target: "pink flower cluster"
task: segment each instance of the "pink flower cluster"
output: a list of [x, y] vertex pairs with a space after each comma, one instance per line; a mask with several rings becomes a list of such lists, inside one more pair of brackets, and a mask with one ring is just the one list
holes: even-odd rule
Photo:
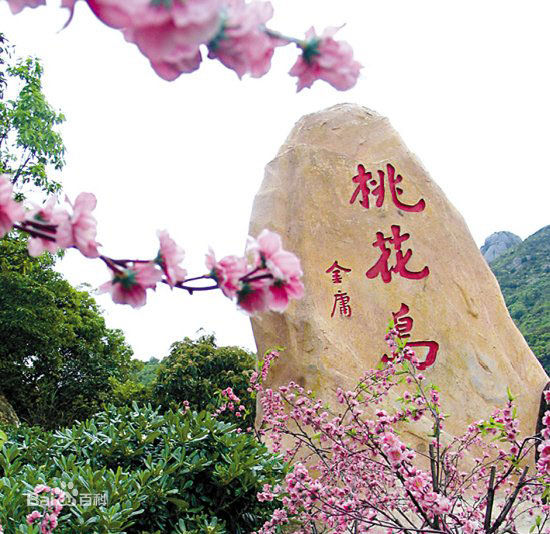
[[54, 253], [58, 250], [72, 247], [76, 248], [85, 256], [89, 258], [95, 258], [99, 256], [96, 239], [96, 221], [92, 214], [96, 204], [95, 196], [89, 193], [80, 193], [73, 204], [66, 198], [70, 210], [62, 209], [57, 207], [57, 198], [51, 197], [43, 207], [35, 206], [27, 212], [22, 204], [13, 200], [13, 188], [8, 175], [0, 175], [0, 237], [6, 234], [15, 226], [30, 234], [28, 249], [30, 255], [37, 256], [46, 251]]
[[[282, 486], [265, 486], [257, 496], [259, 502], [270, 501], [281, 503], [273, 517], [257, 533], [265, 534], [278, 532], [282, 525], [292, 522], [301, 524], [298, 533], [316, 532], [316, 525], [323, 525], [323, 532], [341, 533], [386, 532], [419, 532], [477, 534], [518, 532], [518, 519], [526, 515], [538, 518], [532, 532], [549, 533], [550, 507], [543, 496], [550, 490], [550, 410], [544, 415], [542, 436], [531, 436], [519, 441], [516, 410], [512, 397], [502, 410], [495, 411], [489, 420], [473, 423], [462, 436], [443, 442], [442, 434], [445, 418], [441, 412], [440, 395], [435, 386], [425, 384], [425, 378], [405, 362], [404, 344], [397, 341], [397, 333], [390, 332], [386, 339], [396, 357], [382, 369], [367, 371], [354, 390], [346, 391], [340, 388], [335, 391], [336, 406], [331, 407], [294, 382], [273, 391], [254, 375], [251, 387], [257, 392], [263, 416], [260, 434], [268, 437], [272, 450], [282, 452], [286, 460], [296, 462]], [[408, 435], [402, 425], [413, 421], [431, 422], [432, 436], [426, 438], [427, 447], [419, 452], [405, 439]], [[528, 476], [527, 464], [536, 447], [540, 454], [536, 472]], [[262, 366], [262, 375], [270, 368], [271, 358]]]
[[0, 175], [0, 238], [10, 231], [14, 224], [23, 220], [25, 216], [25, 211], [22, 205], [14, 200], [13, 199], [13, 187], [8, 176], [4, 175]]
[[[538, 447], [539, 459], [537, 463], [537, 468], [541, 474], [541, 476], [545, 476], [550, 480], [550, 410], [547, 410], [544, 414], [542, 421], [543, 428], [541, 434], [541, 441]], [[545, 392], [546, 403], [550, 405], [550, 390]]]
[[280, 235], [264, 229], [256, 239], [250, 238], [247, 247], [247, 257], [227, 256], [218, 261], [212, 251], [207, 254], [206, 265], [211, 277], [215, 280], [227, 297], [236, 299], [240, 308], [251, 314], [271, 310], [281, 312], [285, 310], [291, 299], [301, 299], [304, 293], [304, 287], [301, 279], [303, 275], [298, 258], [293, 254], [283, 249]]
[[63, 508], [62, 504], [65, 498], [64, 492], [58, 488], [51, 488], [45, 485], [37, 485], [34, 489], [34, 494], [38, 496], [42, 495], [46, 496], [44, 510], [40, 512], [36, 510], [26, 516], [28, 525], [32, 525], [40, 523], [40, 530], [41, 534], [51, 534], [58, 524], [58, 517]]
[[[52, 197], [42, 206], [34, 206], [29, 211], [13, 199], [13, 188], [8, 176], [0, 174], [0, 238], [14, 227], [30, 235], [28, 249], [31, 256], [37, 256], [46, 251], [54, 253], [61, 249], [74, 248], [87, 257], [101, 259], [111, 272], [111, 279], [100, 287], [100, 292], [109, 292], [115, 303], [127, 304], [137, 309], [145, 304], [148, 290], [155, 289], [159, 283], [164, 283], [171, 288], [183, 289], [192, 294], [199, 291], [221, 289], [225, 296], [236, 301], [240, 308], [251, 314], [271, 310], [281, 312], [285, 310], [290, 300], [302, 298], [304, 292], [300, 262], [295, 255], [283, 249], [280, 236], [265, 229], [256, 240], [250, 237], [246, 257], [228, 256], [217, 262], [212, 251], [207, 255], [206, 262], [209, 273], [195, 278], [187, 278], [187, 271], [180, 265], [185, 257], [184, 250], [164, 231], [158, 231], [159, 247], [156, 257], [152, 260], [114, 259], [100, 254], [96, 240], [97, 222], [92, 213], [96, 206], [96, 197], [90, 193], [80, 193], [73, 204], [66, 198], [69, 210], [58, 207], [56, 198]], [[193, 286], [188, 283], [203, 279], [214, 281], [214, 286]]]
[[221, 397], [226, 401], [212, 414], [216, 416], [227, 411], [232, 412], [235, 416], [239, 418], [244, 416], [246, 411], [246, 406], [242, 405], [240, 399], [233, 391], [231, 387], [227, 387], [227, 388], [221, 391]]
[[298, 77], [297, 90], [311, 87], [314, 81], [321, 79], [327, 82], [337, 89], [342, 91], [350, 89], [356, 84], [362, 65], [353, 59], [353, 51], [350, 45], [344, 41], [336, 41], [333, 37], [339, 29], [334, 27], [326, 29], [319, 38], [312, 27], [306, 34], [306, 41], [301, 45], [302, 54], [289, 72], [292, 76]]
[[[85, 0], [97, 18], [110, 27], [121, 30], [126, 40], [136, 45], [142, 54], [147, 57], [156, 73], [162, 78], [169, 81], [176, 79], [180, 74], [193, 72], [199, 68], [202, 60], [201, 47], [207, 48], [209, 58], [218, 60], [227, 67], [235, 71], [240, 78], [247, 73], [254, 77], [261, 77], [269, 71], [274, 48], [294, 42], [303, 52], [289, 73], [298, 77], [298, 90], [310, 86], [317, 79], [325, 80], [339, 90], [346, 90], [354, 86], [359, 75], [360, 64], [354, 60], [351, 48], [347, 43], [333, 40], [336, 28], [328, 28], [321, 37], [317, 37], [313, 29], [308, 32], [305, 41], [285, 36], [267, 29], [266, 25], [273, 15], [273, 8], [270, 2], [251, 0]], [[45, 4], [45, 0], [8, 0], [11, 11], [16, 14], [26, 7], [34, 8]], [[62, 6], [69, 9], [72, 18], [76, 0], [62, 0]]]
[[[250, 378], [251, 387], [250, 390], [260, 391], [262, 385], [267, 379], [268, 373], [273, 361], [274, 360], [279, 358], [280, 352], [276, 350], [270, 350], [266, 352], [262, 361], [260, 364], [260, 374], [256, 371], [253, 372]], [[260, 379], [260, 383], [258, 383], [258, 379]]]

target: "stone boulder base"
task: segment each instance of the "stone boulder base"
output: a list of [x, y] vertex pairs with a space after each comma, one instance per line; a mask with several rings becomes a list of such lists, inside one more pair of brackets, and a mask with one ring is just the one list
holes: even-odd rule
[[[267, 165], [264, 180], [253, 205], [249, 234], [256, 235], [265, 227], [282, 235], [285, 248], [297, 254], [302, 262], [306, 292], [304, 300], [292, 303], [285, 314], [268, 313], [251, 320], [259, 354], [274, 346], [287, 347], [271, 374], [270, 385], [277, 386], [293, 380], [318, 393], [320, 397], [331, 401], [336, 387], [352, 388], [364, 371], [377, 365], [387, 349], [383, 338], [389, 319], [405, 305], [413, 322], [409, 341], [435, 341], [439, 346], [435, 362], [424, 371], [429, 381], [441, 387], [444, 412], [451, 414], [446, 427], [451, 434], [461, 434], [470, 422], [487, 417], [507, 400], [507, 386], [518, 398], [523, 433], [534, 432], [542, 389], [549, 379], [509, 316], [498, 285], [469, 232], [466, 223], [384, 117], [364, 108], [346, 103], [300, 119], [273, 161]], [[365, 273], [375, 266], [383, 251], [375, 243], [378, 231], [383, 238], [392, 237], [392, 225], [399, 228], [400, 235], [409, 234], [400, 246], [403, 256], [412, 251], [405, 269], [418, 275], [416, 280], [390, 271], [391, 281], [386, 284], [380, 275], [369, 278]], [[377, 180], [383, 171], [385, 193], [380, 206], [380, 191], [370, 184], [369, 209], [360, 190], [352, 204], [359, 164]], [[395, 185], [397, 202], [393, 201], [390, 189], [388, 164], [403, 180]], [[340, 270], [341, 283], [334, 283], [333, 272], [325, 272], [335, 263], [351, 271]], [[386, 241], [391, 252], [388, 267], [397, 266], [397, 249]], [[420, 199], [426, 204], [419, 212], [400, 208], [399, 203], [420, 208]], [[417, 348], [420, 359], [426, 358], [427, 349]], [[342, 307], [342, 292], [351, 299]]]
[[5, 425], [19, 425], [19, 420], [12, 406], [7, 400], [4, 395], [0, 394], [0, 426]]

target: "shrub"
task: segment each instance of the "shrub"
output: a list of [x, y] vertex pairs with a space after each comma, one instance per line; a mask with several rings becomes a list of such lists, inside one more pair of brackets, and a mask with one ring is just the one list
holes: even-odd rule
[[[8, 439], [0, 449], [0, 521], [6, 533], [27, 532], [24, 517], [33, 510], [28, 506], [26, 493], [39, 483], [79, 492], [76, 505], [64, 505], [55, 534], [94, 533], [158, 534], [163, 533], [249, 533], [271, 516], [274, 507], [257, 501], [256, 494], [267, 484], [277, 484], [287, 470], [279, 457], [272, 454], [249, 433], [242, 432], [234, 425], [218, 420], [207, 413], [167, 411], [164, 415], [149, 406], [140, 408], [135, 404], [131, 407], [118, 408], [111, 406], [91, 419], [56, 432], [45, 432], [35, 427], [22, 426], [8, 431]], [[98, 496], [100, 502], [105, 494], [104, 502], [89, 506], [89, 500], [82, 503], [82, 496]]]
[[255, 367], [255, 355], [241, 348], [229, 346], [217, 347], [214, 335], [210, 335], [194, 340], [188, 338], [172, 344], [170, 355], [161, 362], [154, 389], [154, 401], [166, 406], [180, 406], [183, 401], [188, 401], [191, 409], [214, 411], [220, 403], [220, 392], [229, 387], [239, 397], [241, 404], [245, 406], [245, 416], [238, 419], [226, 412], [221, 417], [228, 417], [231, 422], [238, 422], [245, 428], [254, 426], [255, 413], [255, 396], [249, 391], [250, 379]]

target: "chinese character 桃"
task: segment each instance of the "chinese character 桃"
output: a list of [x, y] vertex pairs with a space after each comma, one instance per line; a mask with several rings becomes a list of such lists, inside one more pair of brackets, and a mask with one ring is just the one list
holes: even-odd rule
[[[350, 199], [349, 203], [353, 205], [360, 193], [361, 195], [360, 204], [366, 209], [370, 208], [369, 196], [372, 194], [376, 199], [375, 206], [380, 208], [383, 204], [385, 199], [385, 179], [386, 173], [381, 170], [377, 170], [378, 179], [373, 178], [372, 172], [366, 172], [363, 165], [359, 164], [357, 168], [357, 174], [351, 179], [357, 186]], [[397, 186], [404, 180], [400, 173], [396, 175], [396, 171], [393, 165], [387, 164], [386, 169], [389, 189], [392, 200], [395, 206], [402, 211], [411, 212], [419, 212], [424, 210], [426, 204], [423, 198], [416, 203], [412, 205], [403, 203], [399, 198], [403, 193], [403, 189]]]

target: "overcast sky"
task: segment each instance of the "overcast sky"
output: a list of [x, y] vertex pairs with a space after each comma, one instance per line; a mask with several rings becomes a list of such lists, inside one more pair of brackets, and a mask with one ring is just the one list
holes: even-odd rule
[[[50, 102], [68, 116], [62, 131], [67, 148], [67, 165], [62, 174], [65, 192], [73, 197], [80, 191], [94, 192], [98, 199], [99, 239], [106, 254], [118, 257], [152, 257], [157, 251], [156, 229], [166, 229], [186, 249], [188, 270], [199, 275], [204, 271], [204, 254], [211, 245], [219, 256], [243, 251], [252, 201], [263, 177], [263, 170], [300, 116], [342, 102], [355, 102], [385, 114], [464, 217], [478, 245], [493, 231], [509, 230], [525, 238], [549, 222], [548, 130], [550, 122], [550, 31], [550, 4], [546, 1], [467, 0], [452, 1], [430, 0], [317, 0], [273, 1], [276, 15], [270, 27], [300, 37], [312, 24], [321, 31], [325, 26], [346, 24], [338, 36], [350, 42], [364, 70], [357, 87], [343, 94], [320, 82], [296, 95], [295, 80], [286, 74], [296, 57], [296, 48], [277, 49], [271, 72], [262, 79], [239, 81], [234, 73], [209, 60], [198, 71], [169, 84], [158, 78], [134, 46], [125, 42], [120, 33], [101, 24], [80, 1], [71, 25], [59, 34], [67, 15], [56, 3], [14, 16], [0, 0], [0, 28], [23, 54], [38, 55], [45, 65], [45, 91]], [[122, 328], [139, 358], [166, 355], [171, 343], [202, 328], [216, 333], [219, 343], [255, 348], [248, 318], [217, 292], [191, 296], [161, 287], [141, 310], [111, 304], [109, 296], [97, 296], [111, 327]], [[104, 266], [70, 251], [59, 267], [73, 284], [88, 283], [96, 287], [110, 277]]]

